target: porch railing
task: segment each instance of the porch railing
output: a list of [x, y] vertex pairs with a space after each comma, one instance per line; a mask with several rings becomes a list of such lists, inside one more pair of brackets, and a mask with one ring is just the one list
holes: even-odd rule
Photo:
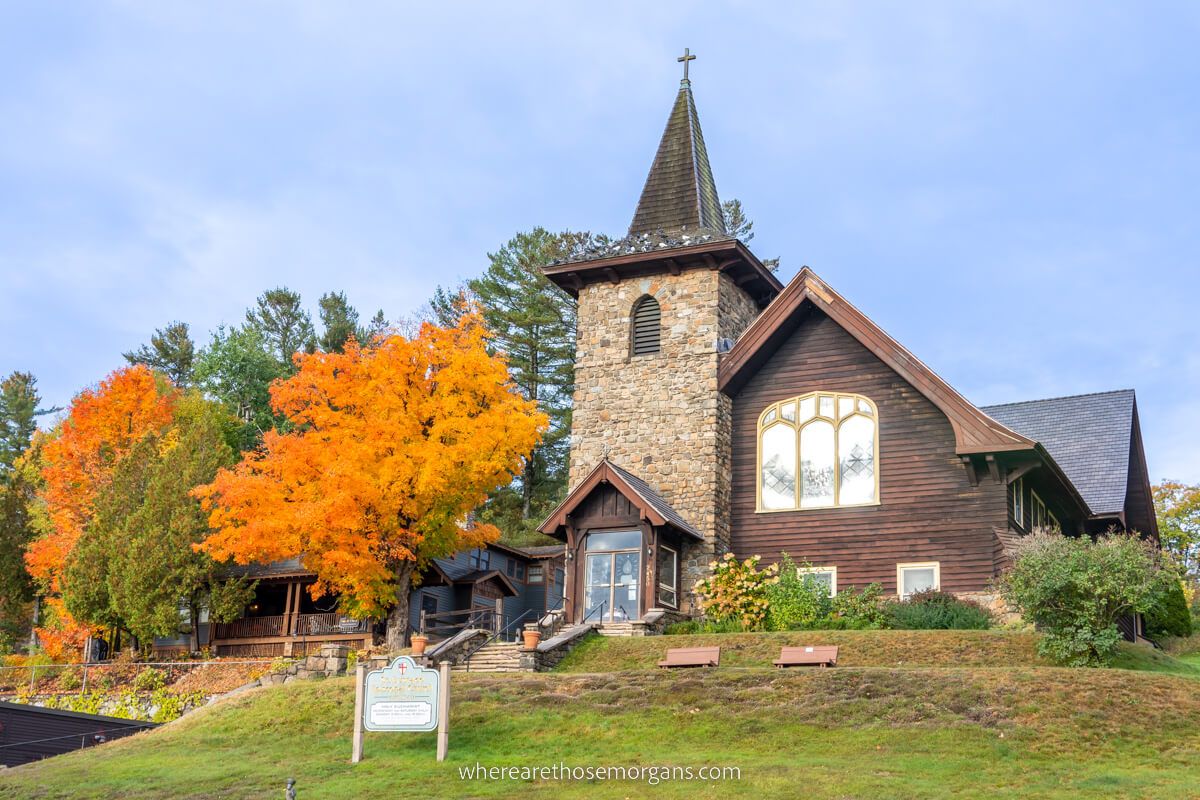
[[476, 628], [495, 633], [500, 628], [500, 616], [493, 607], [477, 606], [469, 609], [441, 612], [429, 612], [421, 611], [418, 628], [421, 633], [436, 637], [448, 637], [468, 628]]
[[[243, 618], [226, 623], [215, 623], [213, 639], [240, 639], [291, 636], [314, 636], [359, 633], [367, 633], [370, 629], [369, 620], [360, 620], [333, 612], [327, 613], [273, 616]], [[294, 626], [289, 625], [289, 619], [295, 619]]]

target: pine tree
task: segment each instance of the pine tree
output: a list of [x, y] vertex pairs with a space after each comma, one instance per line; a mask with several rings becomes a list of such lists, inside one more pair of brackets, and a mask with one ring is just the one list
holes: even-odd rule
[[195, 358], [195, 346], [190, 336], [188, 323], [174, 321], [153, 334], [149, 345], [143, 345], [136, 350], [123, 354], [130, 365], [144, 364], [165, 374], [177, 386], [184, 388], [191, 386], [194, 379], [193, 370]]
[[313, 352], [316, 345], [316, 338], [310, 315], [302, 306], [300, 295], [284, 287], [267, 290], [257, 299], [256, 305], [246, 312], [246, 325], [258, 333], [278, 361], [285, 367], [287, 374], [294, 374], [293, 355], [298, 352]]
[[[735, 198], [722, 203], [722, 210], [727, 234], [747, 245], [754, 237], [753, 227], [754, 223], [746, 214], [740, 200]], [[763, 265], [772, 272], [778, 271], [780, 259], [776, 258], [762, 260]]]
[[537, 400], [539, 407], [550, 418], [550, 428], [530, 455], [519, 479], [512, 487], [493, 496], [481, 517], [496, 524], [511, 539], [529, 539], [533, 524], [565, 494], [574, 373], [576, 301], [545, 278], [541, 268], [564, 257], [592, 238], [590, 233], [566, 232], [554, 233], [539, 228], [518, 234], [489, 256], [486, 272], [457, 289], [438, 288], [430, 304], [431, 315], [441, 324], [453, 324], [468, 301], [478, 304], [491, 334], [491, 348], [506, 355], [511, 376], [525, 397]]
[[0, 382], [0, 650], [10, 650], [20, 634], [27, 630], [30, 619], [29, 606], [33, 596], [32, 584], [24, 563], [24, 549], [34, 534], [30, 510], [36, 488], [31, 478], [34, 474], [23, 459], [30, 447], [36, 431], [36, 417], [45, 412], [39, 410], [40, 399], [36, 386], [36, 379], [29, 373], [15, 372]]
[[343, 352], [347, 341], [352, 337], [361, 340], [362, 332], [358, 326], [359, 313], [349, 303], [344, 292], [323, 294], [319, 301], [319, 314], [324, 331], [318, 341], [319, 348], [325, 352]]

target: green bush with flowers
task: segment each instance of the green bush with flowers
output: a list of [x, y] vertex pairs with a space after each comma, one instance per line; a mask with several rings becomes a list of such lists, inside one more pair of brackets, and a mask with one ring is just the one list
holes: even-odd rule
[[768, 588], [778, 581], [778, 565], [773, 564], [761, 570], [757, 567], [761, 559], [757, 555], [741, 561], [730, 552], [717, 561], [710, 563], [711, 576], [696, 582], [693, 588], [700, 608], [706, 619], [719, 624], [736, 623], [748, 630], [762, 629], [769, 607]]

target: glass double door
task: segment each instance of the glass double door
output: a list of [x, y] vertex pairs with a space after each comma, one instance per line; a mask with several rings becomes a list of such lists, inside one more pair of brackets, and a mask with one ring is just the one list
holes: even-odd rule
[[586, 556], [585, 589], [586, 606], [585, 613], [587, 619], [605, 622], [620, 622], [640, 618], [640, 596], [640, 553], [640, 549], [606, 552], [588, 552]]

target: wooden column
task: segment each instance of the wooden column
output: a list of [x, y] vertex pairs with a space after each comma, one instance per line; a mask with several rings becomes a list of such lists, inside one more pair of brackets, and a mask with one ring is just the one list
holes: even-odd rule
[[290, 582], [287, 585], [283, 623], [280, 633], [286, 636], [292, 634], [292, 620], [291, 616], [293, 601], [293, 588], [297, 585]]

